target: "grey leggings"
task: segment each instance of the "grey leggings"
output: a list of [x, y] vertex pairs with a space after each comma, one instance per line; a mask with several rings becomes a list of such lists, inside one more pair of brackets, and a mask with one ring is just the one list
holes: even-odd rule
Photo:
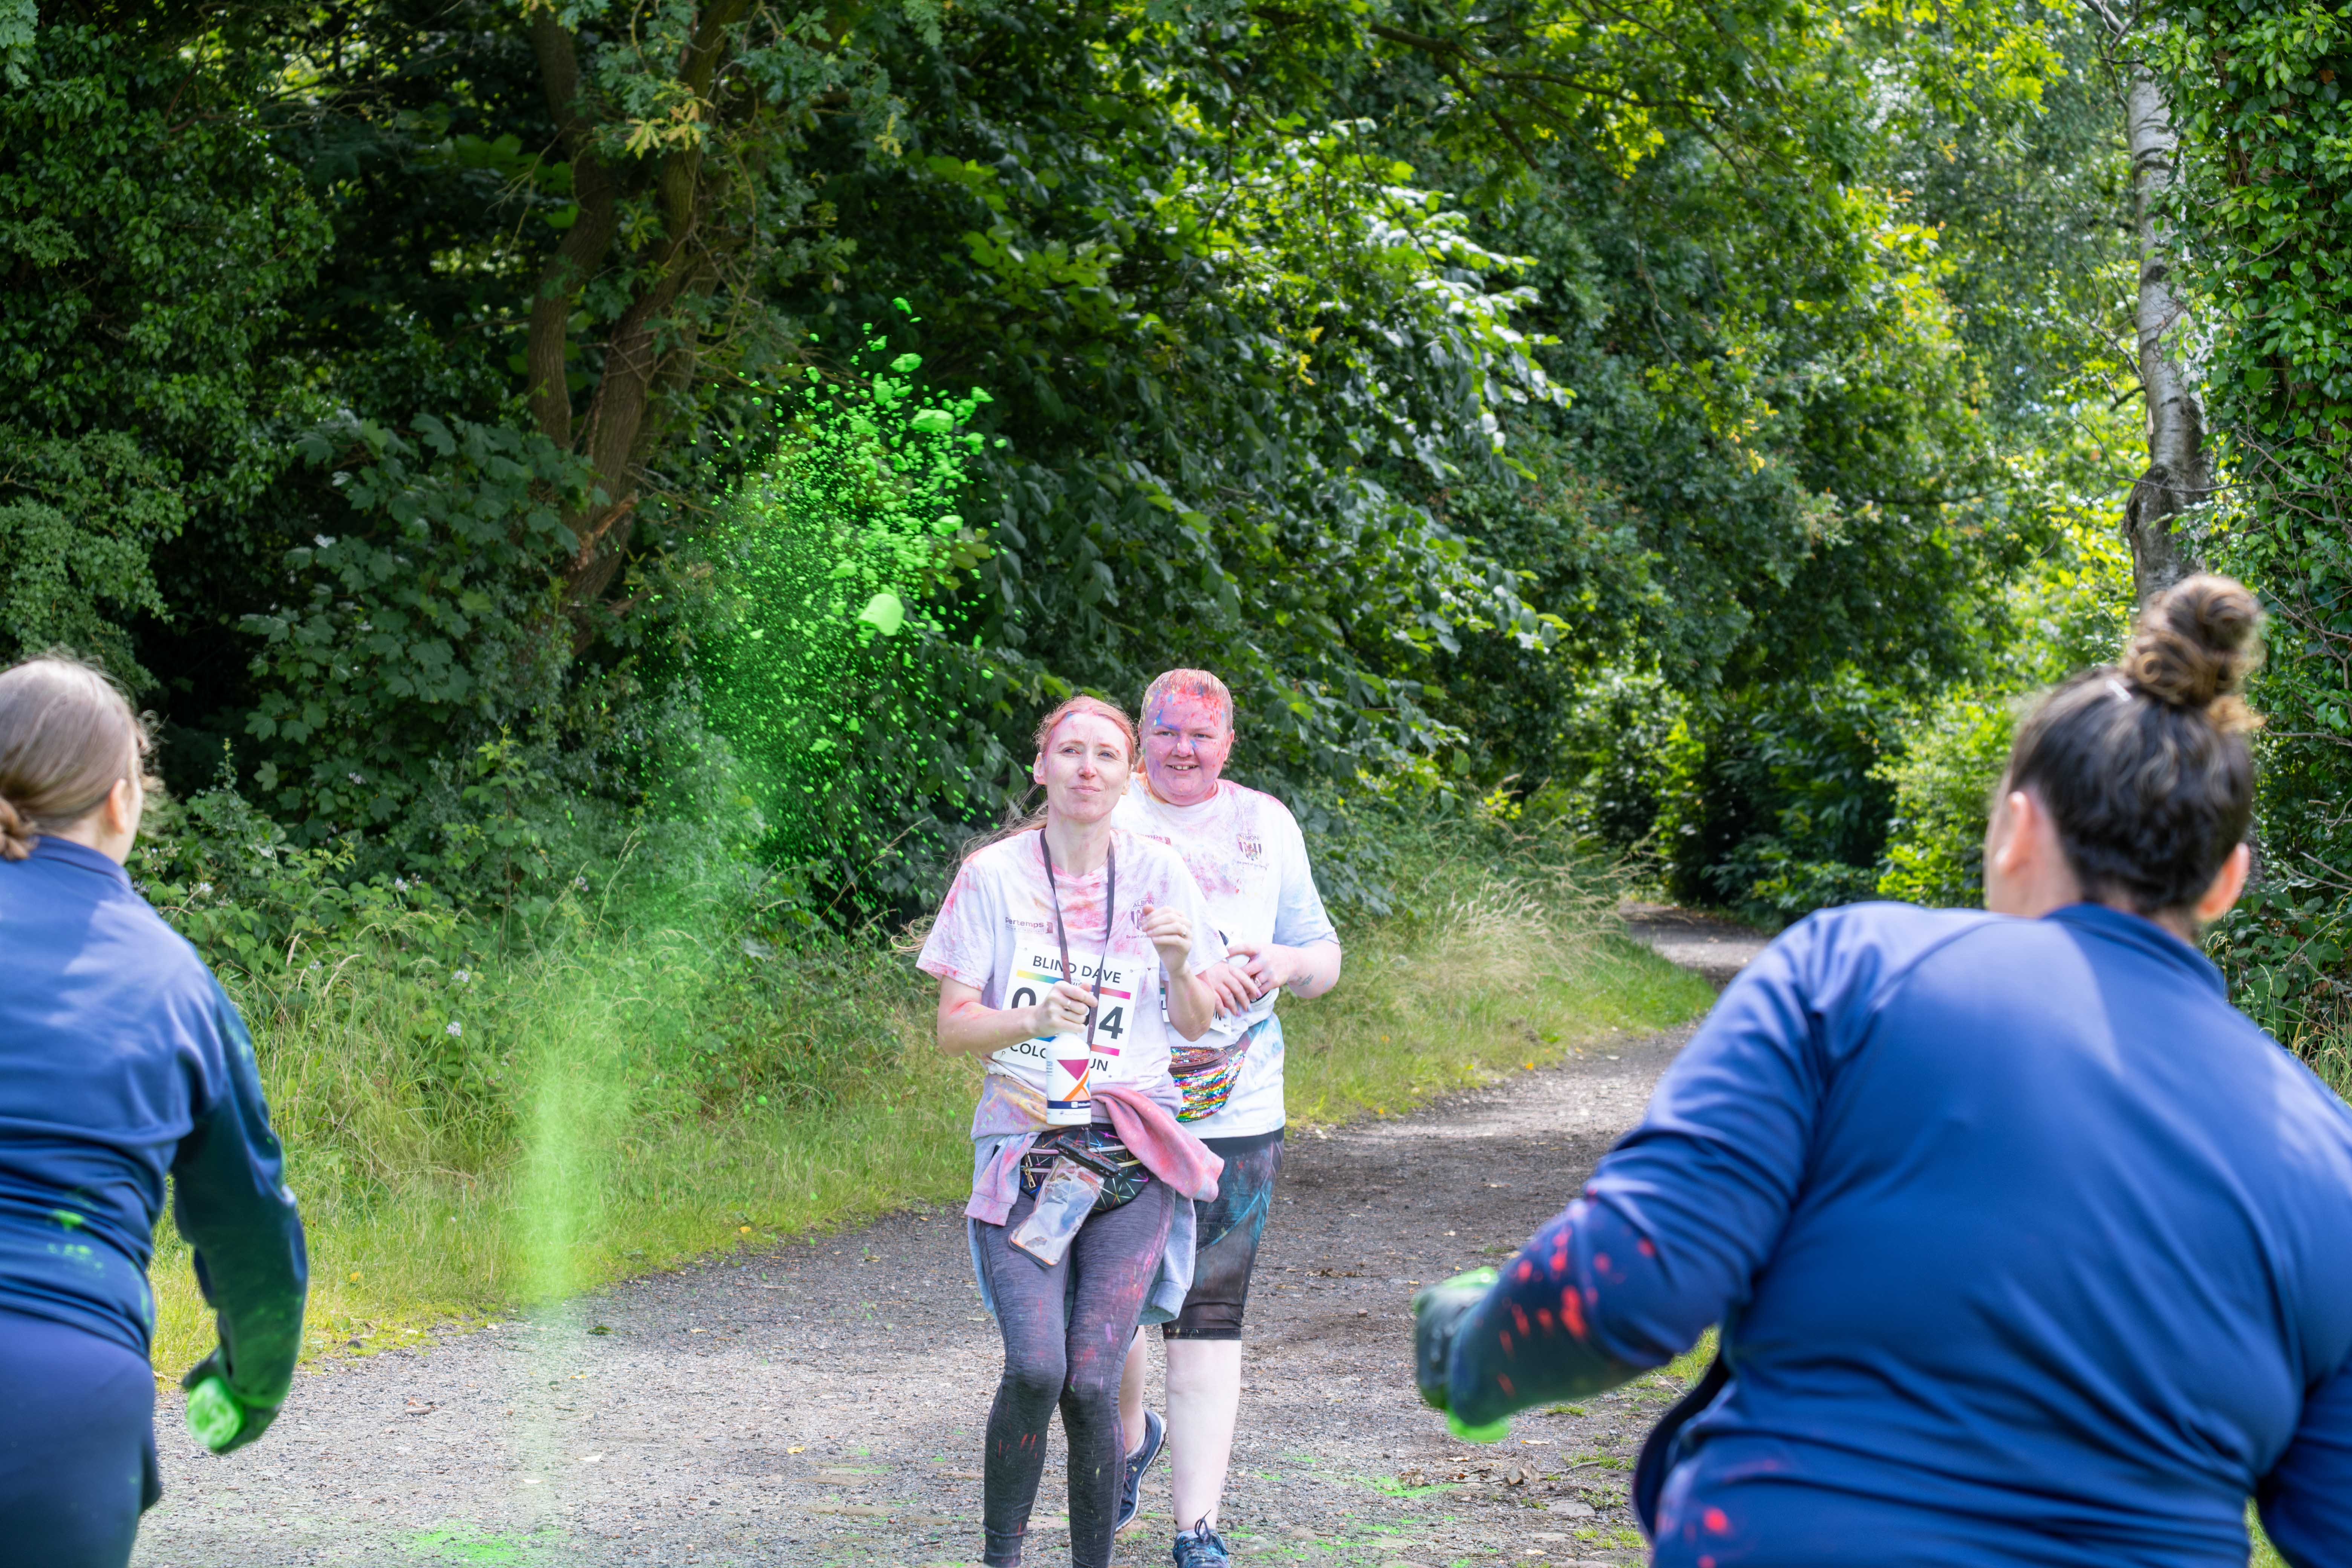
[[1060, 1264], [1047, 1269], [1008, 1242], [1034, 1205], [1029, 1196], [1017, 1201], [1003, 1226], [973, 1222], [981, 1258], [1005, 1345], [1005, 1365], [986, 1427], [983, 1563], [992, 1568], [1018, 1565], [1043, 1468], [1048, 1423], [1058, 1402], [1067, 1439], [1070, 1533], [1073, 1568], [1108, 1568], [1125, 1455], [1117, 1408], [1118, 1384], [1146, 1295], [1160, 1267], [1173, 1214], [1173, 1194], [1157, 1179], [1120, 1208], [1087, 1216]]

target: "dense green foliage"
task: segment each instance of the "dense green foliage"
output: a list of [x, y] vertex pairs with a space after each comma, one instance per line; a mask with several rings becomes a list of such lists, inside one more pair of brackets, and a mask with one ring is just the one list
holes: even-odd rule
[[1906, 726], [1902, 752], [1879, 764], [1878, 777], [1894, 790], [1894, 812], [1878, 895], [1937, 906], [1976, 907], [1983, 898], [1982, 849], [1993, 790], [2006, 764], [2015, 721], [2032, 698], [2076, 669], [2113, 661], [2126, 636], [2132, 592], [2130, 554], [2107, 517], [2078, 510], [2070, 516], [2059, 544], [2008, 589], [2001, 610], [2011, 634], [1981, 680], [1939, 692]]
[[1973, 56], [1951, 32], [1900, 33], [1885, 15], [1849, 35], [1822, 32], [1787, 70], [1811, 145], [1720, 158], [1712, 124], [1688, 122], [1622, 179], [1585, 154], [1544, 184], [1540, 217], [1559, 237], [1528, 245], [1580, 264], [1538, 279], [1562, 346], [1555, 376], [1577, 391], [1538, 489], [1506, 486], [1483, 498], [1510, 558], [1535, 569], [1585, 644], [1545, 663], [1498, 659], [1481, 670], [1483, 700], [1509, 695], [1507, 771], [1560, 781], [1597, 835], [1654, 849], [1675, 892], [1774, 921], [1868, 892], [1877, 879], [1895, 795], [1884, 774], [1917, 709], [1952, 684], [1996, 680], [2035, 628], [2017, 622], [2001, 584], [2056, 543], [2068, 510], [2124, 479], [2128, 453], [2084, 437], [2113, 395], [2122, 180], [2110, 104], [2084, 40], [2028, 12], [2010, 20], [2007, 59]]
[[[793, 13], [746, 1], [114, 7], [7, 0], [0, 373], [17, 459], [0, 479], [8, 651], [67, 644], [100, 656], [165, 715], [173, 783], [316, 880], [540, 918], [649, 822], [693, 820], [790, 875], [775, 891], [842, 919], [919, 909], [959, 836], [1025, 794], [1026, 730], [1039, 708], [1080, 687], [1130, 700], [1158, 668], [1206, 664], [1241, 696], [1244, 774], [1298, 802], [1341, 895], [1382, 901], [1367, 813], [1500, 794], [1613, 851], [1648, 854], [1674, 892], [1779, 920], [1880, 887], [1964, 894], [1966, 796], [1936, 760], [1991, 746], [1989, 713], [2091, 641], [2029, 590], [2116, 503], [2132, 456], [2114, 427], [2124, 179], [2110, 75], [2080, 16], [2026, 0], [1926, 8], [1884, 0], [1674, 0], [1631, 14], [1582, 0], [1307, 5], [880, 3]], [[726, 717], [755, 593], [748, 527], [846, 551], [809, 520], [860, 504], [868, 462], [828, 443], [837, 388], [950, 416], [963, 484], [892, 578], [913, 595], [903, 634], [840, 642], [824, 753]], [[793, 833], [722, 736], [825, 808]]]
[[2272, 659], [2255, 690], [2267, 715], [2261, 826], [2264, 878], [2229, 931], [2242, 1000], [2275, 1031], [2318, 1052], [2326, 1036], [2352, 1025], [2352, 535], [2347, 529], [2352, 408], [2352, 246], [2346, 237], [2352, 207], [2352, 98], [2339, 75], [2352, 68], [2352, 6], [2239, 2], [2166, 7], [2147, 47], [2171, 86], [2184, 135], [2181, 218], [2190, 241], [2194, 281], [2219, 328], [2208, 372], [2214, 423], [2227, 435], [2233, 481], [2210, 522], [2210, 553], [2261, 590], [2271, 613]]

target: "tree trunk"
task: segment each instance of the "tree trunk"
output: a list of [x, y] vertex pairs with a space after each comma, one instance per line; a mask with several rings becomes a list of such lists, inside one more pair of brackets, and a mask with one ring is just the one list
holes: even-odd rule
[[2173, 290], [2171, 237], [2161, 224], [2161, 198], [2172, 181], [2178, 140], [2162, 89], [2143, 67], [2134, 65], [2126, 83], [2127, 130], [2141, 264], [2136, 313], [2138, 355], [2147, 416], [2148, 466], [2133, 488], [2126, 510], [2125, 530], [2133, 555], [2136, 595], [2139, 603], [2200, 569], [2187, 540], [2175, 531], [2175, 519], [2208, 498], [2212, 487], [2204, 412], [2189, 352], [2187, 312]]
[[[546, 262], [531, 312], [525, 352], [530, 408], [541, 430], [551, 439], [586, 457], [602, 496], [563, 516], [579, 542], [564, 575], [575, 622], [575, 652], [593, 640], [602, 626], [593, 607], [623, 566], [630, 542], [649, 440], [661, 427], [660, 396], [690, 384], [697, 352], [692, 324], [681, 328], [674, 310], [706, 298], [716, 279], [709, 256], [713, 237], [700, 231], [713, 192], [699, 144], [692, 142], [661, 155], [650, 176], [663, 229], [631, 299], [605, 336], [600, 371], [584, 409], [575, 414], [567, 379], [572, 314], [590, 281], [608, 264], [619, 234], [621, 199], [647, 182], [642, 165], [624, 172], [608, 165], [596, 148], [597, 111], [579, 63], [579, 38], [544, 7], [530, 23], [530, 37], [562, 153], [571, 163], [579, 216]], [[678, 66], [676, 81], [696, 104], [707, 101], [734, 27], [749, 11], [751, 0], [708, 0]]]

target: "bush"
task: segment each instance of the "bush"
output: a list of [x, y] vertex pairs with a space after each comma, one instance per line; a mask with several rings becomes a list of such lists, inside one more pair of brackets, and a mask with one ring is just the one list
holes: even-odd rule
[[1966, 690], [1945, 697], [1906, 737], [1906, 751], [1882, 766], [1880, 776], [1894, 786], [1895, 801], [1885, 862], [1876, 880], [1876, 896], [1934, 907], [1975, 908], [1982, 901], [1982, 850], [1992, 792], [2006, 763], [2015, 719], [2011, 703]]
[[2347, 981], [2347, 956], [2352, 953], [2352, 910], [2339, 887], [2316, 886], [2273, 873], [2256, 884], [2208, 935], [2208, 949], [2231, 982], [2232, 999], [2245, 1014], [2307, 1061], [2341, 1093], [2352, 1094], [2352, 984]]
[[1870, 898], [1894, 793], [1879, 773], [1902, 710], [1898, 700], [1848, 667], [1820, 686], [1802, 692], [1765, 691], [1700, 706], [1671, 733], [1664, 752], [1655, 841], [1668, 891], [1685, 901], [1728, 906], [1748, 920], [1776, 928], [1821, 907]]
[[1980, 683], [1952, 688], [1921, 707], [1899, 728], [1899, 751], [1881, 764], [1876, 775], [1895, 791], [1885, 849], [1875, 881], [1878, 896], [1943, 907], [1977, 907], [1982, 899], [1982, 847], [1993, 790], [2005, 765], [2015, 722], [2036, 691], [2080, 668], [2114, 660], [2120, 649], [2131, 605], [2130, 559], [2112, 515], [2078, 504], [2064, 515], [2057, 547], [2007, 592], [1989, 631], [1988, 678]]

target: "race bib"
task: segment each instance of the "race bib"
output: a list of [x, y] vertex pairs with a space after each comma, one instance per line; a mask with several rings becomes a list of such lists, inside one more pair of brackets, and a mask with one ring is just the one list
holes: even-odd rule
[[[1091, 988], [1098, 973], [1102, 975], [1092, 1053], [1084, 1049], [1085, 1030], [1082, 1025], [1066, 1033], [1035, 1037], [1002, 1048], [995, 1056], [999, 1062], [1046, 1074], [1050, 1093], [1076, 1079], [1082, 1099], [1086, 1083], [1118, 1082], [1121, 1044], [1130, 1026], [1136, 978], [1131, 963], [1113, 960], [1099, 972], [1095, 964], [1080, 961], [1076, 965], [1076, 983]], [[1031, 952], [1015, 961], [1004, 1005], [1011, 1010], [1036, 1005], [1063, 974], [1058, 953]], [[1076, 1064], [1087, 1063], [1082, 1079]]]

